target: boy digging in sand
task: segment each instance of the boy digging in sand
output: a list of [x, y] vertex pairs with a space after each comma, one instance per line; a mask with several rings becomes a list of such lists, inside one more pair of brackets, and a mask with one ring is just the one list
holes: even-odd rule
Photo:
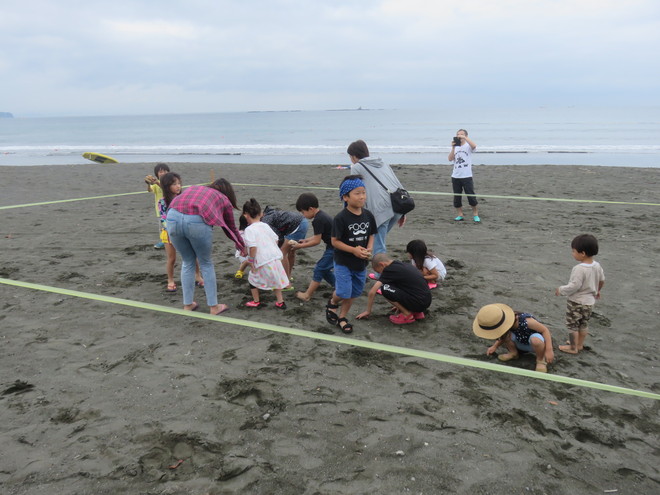
[[573, 267], [568, 284], [557, 288], [554, 292], [556, 296], [568, 296], [566, 315], [566, 322], [569, 332], [569, 340], [566, 345], [560, 345], [559, 350], [572, 354], [576, 354], [584, 349], [584, 342], [588, 333], [588, 323], [596, 300], [600, 298], [600, 292], [604, 284], [605, 279], [603, 270], [600, 264], [592, 258], [599, 253], [598, 241], [592, 234], [582, 234], [574, 238], [571, 244], [573, 258], [580, 263]]
[[393, 305], [398, 313], [388, 317], [393, 324], [408, 324], [425, 318], [424, 312], [430, 306], [432, 298], [428, 284], [418, 269], [411, 264], [398, 261], [393, 261], [391, 257], [385, 253], [377, 253], [372, 260], [372, 268], [380, 275], [368, 295], [367, 309], [358, 315], [356, 319], [368, 318], [371, 313], [375, 297], [379, 290], [387, 301]]

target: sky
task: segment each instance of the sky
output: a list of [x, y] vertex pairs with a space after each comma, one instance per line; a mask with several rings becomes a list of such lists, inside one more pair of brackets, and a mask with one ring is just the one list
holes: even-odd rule
[[656, 0], [471, 0], [459, 1], [431, 0], [111, 0], [1, 0], [0, 7], [0, 110], [19, 116], [107, 115], [364, 108], [441, 108], [447, 106], [539, 106], [660, 105], [660, 2]]

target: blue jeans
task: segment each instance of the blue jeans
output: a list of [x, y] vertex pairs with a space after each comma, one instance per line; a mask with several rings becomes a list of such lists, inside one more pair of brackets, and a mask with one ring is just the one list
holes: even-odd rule
[[327, 247], [322, 256], [316, 264], [313, 273], [312, 281], [321, 282], [324, 278], [334, 289], [335, 285], [334, 264], [333, 258], [334, 252], [334, 247]]
[[373, 255], [386, 252], [386, 242], [385, 244], [386, 237], [390, 230], [396, 225], [399, 220], [403, 215], [399, 214], [394, 214], [394, 216], [388, 221], [383, 222], [382, 224], [378, 226], [378, 232], [374, 235]]
[[214, 306], [218, 304], [216, 276], [212, 259], [212, 248], [213, 230], [211, 226], [205, 223], [199, 215], [189, 215], [183, 214], [171, 208], [167, 215], [167, 225], [171, 243], [182, 256], [181, 283], [183, 290], [183, 305], [192, 305], [195, 283], [195, 275], [196, 261], [199, 262], [201, 274], [204, 280], [207, 305]]
[[299, 225], [295, 231], [285, 237], [286, 240], [292, 240], [299, 241], [305, 238], [308, 228], [308, 221], [304, 216]]

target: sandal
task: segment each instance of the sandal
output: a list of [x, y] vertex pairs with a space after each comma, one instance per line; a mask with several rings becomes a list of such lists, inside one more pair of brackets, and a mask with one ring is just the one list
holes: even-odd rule
[[[337, 323], [343, 333], [348, 334], [352, 333], [353, 329], [353, 328], [352, 324], [348, 322], [347, 318], [338, 318]], [[342, 323], [344, 323], [343, 327]]]
[[265, 304], [259, 301], [253, 301], [255, 300], [245, 303], [246, 308], [247, 307], [256, 308], [261, 308], [265, 306]]
[[326, 305], [326, 309], [325, 313], [326, 319], [331, 325], [337, 325], [339, 317], [338, 316], [335, 310], [339, 308], [339, 305], [331, 303], [332, 299], [331, 297]]
[[167, 285], [166, 292], [175, 292], [177, 291], [177, 287], [175, 283], [171, 283], [171, 284], [168, 283]]
[[283, 300], [282, 302], [277, 302], [275, 303], [275, 307], [282, 310], [286, 310], [287, 308], [286, 304]]
[[195, 286], [200, 288], [204, 288], [205, 286], [204, 281], [195, 281]]
[[543, 373], [547, 373], [548, 371], [547, 366], [547, 362], [544, 360], [540, 361], [537, 361], [535, 371]]

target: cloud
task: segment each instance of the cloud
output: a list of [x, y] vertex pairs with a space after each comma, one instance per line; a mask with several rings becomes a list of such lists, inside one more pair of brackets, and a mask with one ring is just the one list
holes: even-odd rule
[[209, 111], [298, 108], [303, 109], [358, 106], [409, 107], [440, 105], [449, 98], [463, 98], [475, 104], [516, 103], [643, 101], [660, 103], [660, 69], [654, 49], [660, 45], [660, 4], [652, 0], [634, 0], [623, 3], [610, 0], [464, 1], [387, 0], [315, 2], [296, 0], [212, 1], [112, 2], [62, 0], [58, 2], [4, 0], [0, 8], [0, 72], [5, 88], [0, 110], [29, 113], [158, 112], [175, 106], [183, 111]]

